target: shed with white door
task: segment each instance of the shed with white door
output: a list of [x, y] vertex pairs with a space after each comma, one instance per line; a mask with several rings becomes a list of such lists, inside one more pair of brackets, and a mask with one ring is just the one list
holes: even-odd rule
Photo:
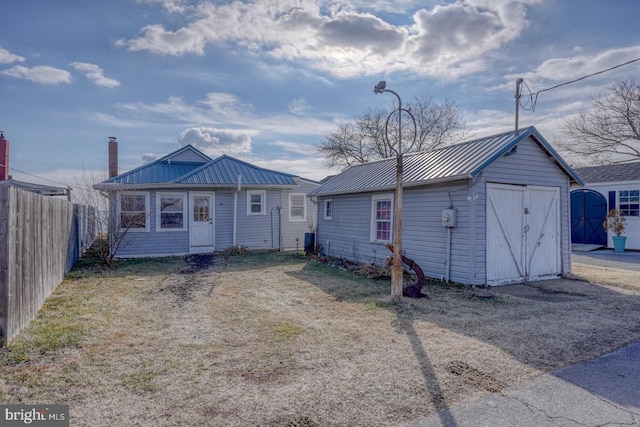
[[[441, 148], [433, 151], [407, 154], [403, 155], [403, 249], [407, 257], [416, 261], [427, 276], [470, 285], [499, 285], [555, 278], [571, 271], [571, 240], [569, 190], [572, 183], [583, 184], [579, 177], [533, 126]], [[384, 245], [393, 242], [393, 223], [396, 159], [392, 158], [354, 166], [327, 181], [309, 194], [318, 204], [317, 242], [326, 255], [360, 262], [381, 264], [390, 253]]]

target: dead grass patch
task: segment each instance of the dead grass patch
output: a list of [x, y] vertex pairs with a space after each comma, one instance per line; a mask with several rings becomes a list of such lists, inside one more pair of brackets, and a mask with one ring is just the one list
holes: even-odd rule
[[372, 280], [288, 254], [264, 253], [212, 258], [213, 265], [186, 258], [118, 262], [115, 270], [75, 269], [52, 295], [38, 317], [0, 356], [0, 402], [5, 403], [70, 403], [71, 425], [368, 426], [400, 426], [467, 400], [493, 393], [547, 371], [592, 358], [640, 338], [640, 291], [623, 276], [618, 284], [609, 276], [604, 286], [590, 278], [591, 270], [576, 269], [576, 280], [560, 280], [491, 290], [493, 298], [476, 298], [471, 288], [431, 284], [426, 290], [431, 298], [391, 303], [388, 282]]

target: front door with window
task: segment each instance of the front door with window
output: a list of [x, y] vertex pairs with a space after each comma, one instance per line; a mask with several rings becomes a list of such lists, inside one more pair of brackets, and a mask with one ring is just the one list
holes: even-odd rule
[[195, 193], [190, 193], [189, 238], [190, 236], [190, 253], [201, 253], [210, 252], [214, 250], [214, 193], [212, 192], [199, 192]]

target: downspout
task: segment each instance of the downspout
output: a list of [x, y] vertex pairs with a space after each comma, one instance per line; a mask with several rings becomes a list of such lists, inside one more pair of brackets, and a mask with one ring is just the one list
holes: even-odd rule
[[447, 241], [446, 258], [446, 262], [445, 283], [447, 283], [448, 284], [450, 279], [451, 261], [451, 227], [447, 227]]
[[233, 247], [236, 247], [237, 243], [237, 216], [238, 194], [241, 190], [241, 174], [239, 174], [238, 177], [237, 185], [237, 189], [235, 193], [234, 194], [234, 205], [233, 226]]
[[278, 250], [281, 252], [282, 248], [281, 219], [281, 206], [276, 206], [271, 209], [271, 234], [272, 242], [271, 247], [273, 248], [275, 245], [275, 241], [274, 218], [274, 211], [277, 211], [278, 227]]

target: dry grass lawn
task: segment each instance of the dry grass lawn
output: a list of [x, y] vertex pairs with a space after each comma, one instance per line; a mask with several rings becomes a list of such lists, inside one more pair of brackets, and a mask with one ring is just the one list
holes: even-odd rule
[[409, 300], [396, 304], [389, 302], [389, 282], [370, 280], [289, 254], [265, 253], [215, 258], [214, 266], [188, 265], [185, 258], [127, 261], [111, 272], [88, 268], [75, 268], [49, 299], [36, 320], [0, 354], [0, 403], [69, 404], [72, 426], [403, 426], [414, 420], [532, 378], [550, 370], [596, 357], [640, 338], [640, 283], [629, 273], [576, 266], [574, 278], [485, 290], [433, 284], [424, 289], [431, 299]]

